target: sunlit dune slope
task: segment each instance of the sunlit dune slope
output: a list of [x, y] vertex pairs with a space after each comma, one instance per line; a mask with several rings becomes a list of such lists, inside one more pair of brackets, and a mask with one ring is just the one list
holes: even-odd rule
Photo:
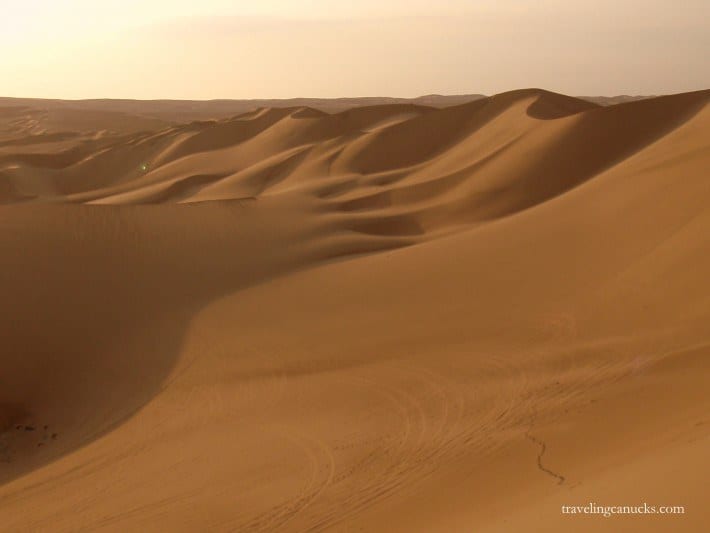
[[[160, 126], [35, 133], [0, 140], [0, 245], [2, 252], [0, 321], [0, 523], [10, 531], [571, 531], [700, 531], [707, 520], [707, 473], [710, 291], [706, 280], [710, 265], [710, 90], [606, 106], [531, 88], [444, 108], [398, 103], [329, 113], [306, 107], [265, 108], [227, 119]], [[685, 505], [684, 516], [562, 516], [560, 506], [561, 505]]]

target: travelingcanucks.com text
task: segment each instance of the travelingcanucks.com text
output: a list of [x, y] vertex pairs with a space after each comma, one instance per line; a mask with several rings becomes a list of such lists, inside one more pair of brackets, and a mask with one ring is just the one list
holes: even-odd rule
[[599, 505], [593, 502], [584, 505], [562, 505], [561, 510], [562, 514], [591, 515], [589, 514], [600, 515], [607, 518], [615, 515], [640, 514], [685, 514], [685, 506], [662, 506], [650, 505], [645, 502], [637, 505]]

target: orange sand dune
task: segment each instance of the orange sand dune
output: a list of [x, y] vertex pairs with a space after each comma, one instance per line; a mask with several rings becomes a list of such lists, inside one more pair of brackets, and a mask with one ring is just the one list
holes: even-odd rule
[[[94, 110], [62, 115], [66, 128], [33, 130], [34, 108], [2, 108], [0, 115], [0, 242], [3, 252], [0, 317], [0, 524], [7, 531], [702, 531], [710, 516], [706, 503], [709, 441], [710, 273], [710, 90], [607, 106], [531, 88], [442, 108], [400, 102], [329, 113], [309, 107], [264, 108], [230, 118], [181, 125], [117, 111], [114, 118]], [[569, 515], [561, 507], [563, 506], [684, 506], [685, 514]]]

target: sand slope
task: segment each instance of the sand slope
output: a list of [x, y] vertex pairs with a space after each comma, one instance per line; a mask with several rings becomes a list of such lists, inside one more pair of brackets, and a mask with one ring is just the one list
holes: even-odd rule
[[[322, 531], [700, 531], [707, 521], [708, 377], [710, 298], [706, 280], [710, 265], [710, 90], [606, 106], [530, 88], [441, 109], [414, 104], [390, 104], [330, 113], [306, 107], [265, 108], [227, 119], [147, 128], [69, 128], [63, 133], [13, 134], [0, 143], [1, 336], [0, 373], [0, 520], [8, 531]], [[560, 506], [561, 505], [685, 505], [685, 515], [612, 517], [561, 515]], [[28, 119], [14, 108], [0, 113], [16, 122]]]

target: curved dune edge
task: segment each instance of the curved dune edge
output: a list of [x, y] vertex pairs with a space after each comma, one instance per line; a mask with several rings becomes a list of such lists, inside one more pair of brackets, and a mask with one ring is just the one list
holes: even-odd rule
[[[525, 89], [446, 109], [393, 105], [329, 114], [305, 108], [265, 110], [222, 121], [170, 127], [158, 132], [87, 138], [70, 135], [0, 146], [0, 243], [4, 249], [0, 413], [0, 505], [4, 524], [12, 530], [317, 530], [321, 529], [506, 531], [524, 525], [567, 531], [571, 522], [558, 511], [561, 504], [634, 504], [640, 498], [635, 479], [643, 479], [648, 504], [686, 505], [694, 511], [674, 520], [646, 517], [614, 521], [619, 530], [691, 530], [708, 518], [701, 511], [703, 443], [707, 443], [707, 324], [710, 306], [705, 279], [710, 261], [707, 245], [710, 91], [671, 96], [604, 108], [544, 91]], [[601, 518], [574, 521], [579, 530], [595, 531]]]

